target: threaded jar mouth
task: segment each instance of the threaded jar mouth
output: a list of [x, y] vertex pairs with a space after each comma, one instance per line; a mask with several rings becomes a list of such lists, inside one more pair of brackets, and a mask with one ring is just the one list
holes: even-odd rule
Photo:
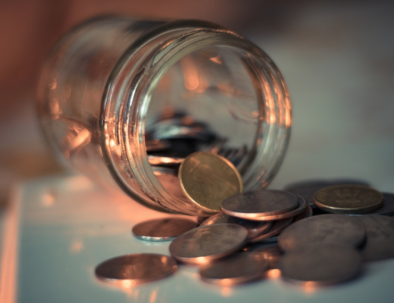
[[[176, 110], [183, 110], [195, 120], [201, 120], [221, 136], [226, 138], [230, 148], [236, 149], [244, 144], [248, 151], [237, 167], [242, 175], [245, 191], [266, 187], [281, 165], [288, 145], [292, 120], [290, 99], [283, 77], [271, 59], [258, 47], [230, 31], [205, 24], [195, 27], [191, 24], [175, 22], [175, 26], [164, 25], [143, 41], [134, 44], [126, 51], [113, 70], [106, 87], [100, 121], [101, 131], [101, 144], [107, 165], [118, 184], [134, 199], [154, 209], [157, 204], [166, 210], [195, 215], [203, 215], [208, 213], [194, 205], [189, 206], [183, 200], [167, 190], [155, 175], [147, 155], [145, 136], [146, 124], [156, 109], [163, 107], [167, 96]], [[213, 82], [201, 86], [199, 73], [203, 73], [201, 65], [208, 66], [217, 64]], [[178, 84], [182, 86], [176, 97], [159, 93], [164, 80], [175, 91]], [[193, 84], [193, 75], [188, 78], [186, 70], [194, 71], [197, 75]], [[183, 97], [177, 96], [184, 91]]]

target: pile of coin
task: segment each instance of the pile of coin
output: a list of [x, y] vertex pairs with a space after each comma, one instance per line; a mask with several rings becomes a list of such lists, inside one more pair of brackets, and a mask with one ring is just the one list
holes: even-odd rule
[[[262, 189], [252, 192], [242, 193], [242, 182], [236, 169], [211, 152], [198, 152], [190, 155], [184, 159], [179, 172], [183, 194], [201, 207], [215, 211], [211, 217], [199, 217], [197, 221], [175, 218], [168, 218], [141, 222], [133, 227], [132, 232], [136, 238], [146, 241], [172, 241], [169, 247], [170, 256], [147, 254], [128, 255], [105, 261], [96, 268], [96, 276], [106, 281], [117, 281], [128, 280], [133, 285], [163, 278], [174, 273], [177, 269], [176, 261], [198, 266], [201, 279], [210, 283], [227, 286], [265, 278], [268, 269], [279, 269], [283, 279], [301, 284], [322, 285], [339, 283], [358, 276], [362, 271], [362, 262], [384, 259], [394, 257], [394, 218], [389, 216], [394, 214], [394, 195], [380, 192], [366, 185], [358, 183], [334, 185], [327, 181], [324, 186], [310, 186], [314, 192], [308, 192], [304, 183], [302, 195], [294, 186], [288, 191]], [[222, 176], [218, 169], [215, 165], [224, 170]], [[213, 173], [217, 179], [209, 178]], [[232, 191], [232, 195], [222, 195]], [[229, 184], [223, 184], [223, 179]]]
[[154, 173], [167, 192], [179, 200], [172, 209], [184, 213], [198, 213], [208, 215], [216, 213], [220, 208], [222, 200], [243, 190], [243, 184], [241, 176], [236, 167], [243, 162], [248, 151], [246, 147], [234, 148], [225, 147], [227, 139], [220, 137], [205, 124], [194, 120], [189, 116], [180, 112], [171, 112], [162, 115], [147, 127], [145, 137], [148, 160], [152, 167]]

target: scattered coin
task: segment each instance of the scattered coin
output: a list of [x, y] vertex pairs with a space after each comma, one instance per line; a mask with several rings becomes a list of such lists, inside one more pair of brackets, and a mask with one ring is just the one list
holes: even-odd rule
[[268, 268], [269, 262], [263, 258], [259, 258], [252, 254], [248, 253], [239, 253], [221, 260], [203, 267], [200, 270], [200, 275], [203, 280], [212, 283], [224, 286], [229, 286], [249, 282], [261, 278], [263, 274]]
[[209, 218], [200, 224], [203, 226], [210, 225], [220, 223], [231, 223], [240, 225], [244, 227], [248, 230], [248, 239], [252, 239], [268, 231], [272, 227], [272, 222], [268, 221], [264, 222], [265, 221], [253, 221], [229, 216], [221, 212], [214, 215]]
[[323, 188], [315, 193], [313, 199], [316, 206], [325, 211], [333, 213], [340, 213], [344, 214], [355, 213], [364, 213], [378, 209], [382, 206], [383, 196], [379, 191], [369, 187], [361, 185], [336, 185]]
[[363, 216], [356, 218], [360, 220], [365, 227], [366, 231], [366, 243], [361, 253], [363, 261], [369, 261], [385, 259], [389, 258], [394, 257], [394, 218], [385, 216], [373, 215], [369, 216]]
[[195, 152], [186, 158], [181, 165], [179, 171], [179, 178], [183, 191], [188, 198], [208, 212], [217, 212], [220, 208], [221, 202], [226, 198], [235, 194], [242, 192], [243, 188], [242, 178], [237, 170], [231, 162], [221, 156], [208, 152]]
[[361, 245], [365, 238], [365, 227], [355, 218], [343, 215], [330, 214], [328, 215], [322, 215], [301, 220], [289, 226], [281, 232], [278, 238], [278, 243], [282, 250], [286, 251], [290, 251], [296, 247], [307, 243], [328, 241], [331, 242], [340, 242], [355, 246]]
[[306, 243], [297, 247], [283, 255], [278, 262], [278, 267], [281, 271], [282, 277], [287, 280], [300, 283], [308, 283], [308, 285], [326, 285], [338, 283], [351, 279], [361, 272], [361, 258], [359, 253], [350, 245], [338, 242], [315, 242], [313, 243]]
[[271, 216], [288, 212], [294, 209], [298, 206], [298, 198], [294, 194], [287, 192], [276, 190], [268, 190], [262, 189], [257, 191], [239, 194], [230, 197], [222, 201], [222, 208], [223, 212], [231, 216], [252, 220], [266, 216]]
[[283, 254], [283, 252], [278, 245], [261, 246], [255, 245], [256, 247], [252, 245], [247, 252], [251, 252], [255, 257], [256, 258], [263, 260], [267, 260], [269, 263], [269, 269], [273, 269], [277, 268], [277, 263], [280, 258]]
[[180, 235], [196, 227], [197, 226], [196, 222], [187, 219], [175, 218], [164, 218], [160, 219], [145, 221], [137, 224], [132, 228], [132, 232], [135, 237], [142, 240], [151, 241], [166, 241], [171, 240]]
[[182, 262], [188, 263], [201, 264], [230, 255], [242, 247], [246, 241], [248, 234], [247, 230], [243, 227], [235, 224], [221, 223], [196, 228], [181, 235], [174, 239], [169, 248], [171, 255], [176, 259]]
[[277, 240], [276, 236], [285, 228], [290, 225], [293, 221], [293, 217], [289, 217], [291, 218], [287, 218], [276, 221], [274, 221], [272, 227], [265, 233], [253, 239], [249, 240], [250, 243], [263, 242], [261, 241], [268, 242], [276, 242]]
[[299, 182], [286, 186], [284, 190], [288, 191], [300, 196], [304, 197], [309, 205], [313, 208], [317, 207], [316, 206], [313, 201], [313, 195], [319, 190], [325, 187], [334, 185], [343, 184], [356, 184], [368, 186], [370, 185], [366, 182], [361, 180], [347, 179], [338, 179], [334, 180], [312, 180]]
[[107, 282], [112, 282], [114, 283], [126, 280], [130, 281], [132, 285], [136, 285], [161, 279], [174, 273], [178, 267], [176, 261], [171, 257], [159, 254], [152, 254], [142, 253], [140, 254], [131, 254], [113, 258], [103, 262], [96, 267], [95, 273], [98, 278]]

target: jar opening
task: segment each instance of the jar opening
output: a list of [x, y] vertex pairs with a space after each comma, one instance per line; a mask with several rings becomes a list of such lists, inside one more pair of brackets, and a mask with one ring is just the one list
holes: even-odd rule
[[[196, 213], [195, 206], [185, 207], [187, 200], [183, 195], [177, 176], [177, 165], [157, 164], [157, 160], [163, 162], [163, 157], [180, 160], [194, 151], [205, 150], [213, 151], [232, 161], [242, 175], [245, 189], [250, 190], [266, 186], [278, 169], [286, 150], [291, 122], [290, 100], [279, 72], [267, 55], [250, 43], [232, 33], [214, 30], [201, 32], [197, 30], [187, 34], [187, 39], [181, 38], [175, 39], [146, 59], [143, 65], [150, 67], [141, 78], [141, 91], [136, 87], [136, 94], [140, 99], [135, 103], [134, 113], [138, 113], [137, 120], [142, 122], [133, 134], [139, 143], [139, 154], [141, 158], [139, 174], [145, 176], [142, 180], [144, 191], [155, 197], [162, 206], [182, 212]], [[152, 144], [168, 144], [160, 150], [153, 151]], [[128, 148], [135, 149], [135, 145], [129, 145]]]

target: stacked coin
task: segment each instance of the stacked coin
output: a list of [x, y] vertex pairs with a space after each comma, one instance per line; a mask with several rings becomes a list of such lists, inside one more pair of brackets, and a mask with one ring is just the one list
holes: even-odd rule
[[[276, 190], [259, 190], [253, 192], [236, 194], [223, 200], [221, 207], [222, 211], [201, 221], [199, 228], [195, 221], [176, 218], [169, 218], [141, 222], [133, 227], [132, 234], [139, 239], [146, 241], [172, 241], [169, 247], [170, 256], [143, 254], [128, 255], [106, 261], [96, 267], [96, 274], [101, 280], [110, 281], [128, 280], [132, 285], [156, 280], [167, 276], [176, 271], [175, 261], [199, 266], [200, 278], [206, 282], [226, 286], [262, 279], [270, 269], [279, 269], [284, 280], [309, 285], [323, 285], [339, 283], [358, 276], [362, 270], [362, 262], [390, 258], [394, 257], [394, 218], [388, 216], [374, 215], [353, 216], [327, 213], [313, 216], [312, 210], [304, 198], [288, 192]], [[351, 205], [388, 215], [392, 204], [394, 195], [383, 193], [383, 207], [374, 209], [379, 201], [379, 192], [366, 186], [341, 184], [335, 188], [331, 187], [322, 190], [333, 191], [340, 198], [335, 207], [342, 206], [346, 213]], [[323, 199], [320, 195], [315, 195], [317, 201], [331, 206], [328, 193]], [[278, 245], [270, 243], [278, 241]], [[142, 265], [136, 267], [136, 262]]]
[[173, 209], [183, 213], [199, 213], [208, 215], [218, 212], [223, 199], [234, 194], [242, 192], [243, 186], [241, 177], [235, 165], [241, 164], [248, 152], [246, 146], [235, 148], [224, 147], [227, 139], [220, 137], [210, 129], [206, 124], [196, 121], [192, 117], [180, 112], [166, 112], [146, 128], [145, 144], [149, 161], [155, 174], [167, 192], [182, 202], [177, 204]]

